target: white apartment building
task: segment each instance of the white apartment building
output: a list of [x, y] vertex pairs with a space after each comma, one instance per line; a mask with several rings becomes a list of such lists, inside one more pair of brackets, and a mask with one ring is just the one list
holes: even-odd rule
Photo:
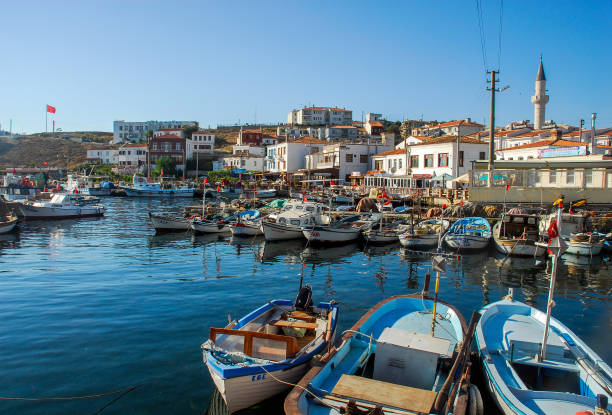
[[288, 115], [288, 124], [293, 125], [352, 125], [352, 111], [343, 108], [329, 107], [313, 107], [307, 107], [297, 110], [292, 110]]
[[193, 146], [192, 151], [193, 153], [206, 154], [213, 154], [214, 152], [215, 135], [207, 132], [201, 131], [193, 132], [191, 140], [186, 140], [189, 141], [188, 146]]
[[168, 135], [172, 135], [177, 136], [183, 138], [184, 136], [184, 132], [182, 128], [161, 128], [154, 131], [153, 132], [153, 137], [158, 137]]
[[336, 126], [327, 127], [320, 130], [318, 138], [329, 141], [352, 141], [358, 139], [359, 135], [358, 128], [352, 125], [334, 125]]
[[247, 171], [254, 171], [259, 172], [263, 170], [264, 164], [264, 157], [259, 155], [252, 154], [247, 151], [242, 152], [238, 152], [231, 155], [223, 158], [223, 167], [228, 170], [235, 169], [244, 169]]
[[280, 142], [274, 145], [267, 147], [267, 153], [266, 160], [267, 166], [266, 170], [273, 172], [278, 172], [293, 173], [305, 167], [305, 155], [312, 154], [321, 151], [325, 145], [330, 143], [312, 137], [302, 137], [295, 140], [284, 142]]
[[[488, 160], [488, 143], [475, 139], [462, 137], [457, 152], [457, 136], [445, 136], [432, 138], [417, 144], [408, 145], [408, 152], [403, 148], [397, 148], [372, 156], [372, 170], [381, 176], [407, 176], [413, 180], [411, 186], [424, 184], [423, 180], [444, 176], [451, 177], [461, 176], [471, 169], [472, 160]], [[375, 181], [369, 180], [366, 176], [366, 185], [377, 185]], [[452, 183], [446, 182], [446, 187], [451, 187]], [[457, 160], [459, 167], [457, 172], [456, 164]]]
[[147, 158], [147, 144], [123, 144], [117, 151], [116, 163], [120, 168], [127, 169], [137, 169], [146, 166]]
[[87, 150], [87, 162], [94, 164], [117, 164], [117, 150], [110, 147], [105, 147], [103, 148], [93, 149]]
[[164, 128], [182, 129], [183, 127], [190, 126], [198, 126], [198, 121], [157, 121], [135, 122], [130, 122], [122, 120], [113, 121], [113, 143], [134, 142], [146, 139], [146, 134], [148, 130], [155, 131]]
[[315, 175], [318, 172], [330, 174], [332, 177], [344, 180], [349, 183], [349, 176], [366, 174], [369, 169], [371, 156], [393, 149], [393, 145], [343, 144], [326, 145], [321, 151], [311, 154], [307, 154], [305, 157], [306, 170]]
[[424, 135], [428, 136], [441, 135], [457, 135], [466, 136], [486, 129], [483, 125], [473, 122], [469, 117], [462, 120], [458, 120], [442, 123], [430, 124], [413, 129], [412, 135]]
[[234, 145], [232, 148], [232, 154], [239, 154], [247, 152], [254, 155], [261, 156], [265, 156], [266, 152], [266, 148], [261, 146], [239, 145]]

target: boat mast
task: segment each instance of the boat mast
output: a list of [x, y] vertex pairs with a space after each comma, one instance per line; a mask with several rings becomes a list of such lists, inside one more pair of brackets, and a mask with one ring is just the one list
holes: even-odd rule
[[[445, 260], [443, 256], [437, 255], [432, 258], [432, 267], [436, 272], [436, 278], [434, 294], [434, 300], [432, 317], [431, 334], [432, 338], [435, 334], [435, 329], [437, 309], [437, 298], [439, 290], [440, 274], [441, 271], [444, 271], [445, 267]], [[441, 246], [442, 238], [441, 239], [443, 224], [443, 213], [446, 206], [444, 203], [443, 207], [439, 222], [438, 245], [436, 253], [440, 254], [441, 250]]]
[[548, 333], [549, 331], [551, 314], [553, 305], [554, 291], [556, 279], [557, 267], [559, 257], [565, 249], [561, 236], [561, 227], [563, 203], [563, 199], [562, 198], [557, 211], [557, 237], [551, 240], [549, 247], [551, 252], [553, 253], [552, 258], [552, 265], [546, 316], [541, 352], [538, 360], [542, 361], [545, 359]]

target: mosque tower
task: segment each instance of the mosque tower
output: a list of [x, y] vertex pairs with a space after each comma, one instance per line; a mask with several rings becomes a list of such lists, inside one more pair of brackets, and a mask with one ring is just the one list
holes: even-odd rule
[[538, 71], [537, 78], [535, 84], [535, 95], [531, 97], [531, 101], [534, 105], [534, 129], [537, 130], [541, 129], [543, 127], [545, 120], [545, 105], [549, 102], [549, 97], [546, 93], [546, 80], [545, 76], [542, 62], [542, 58], [540, 56], [540, 63]]

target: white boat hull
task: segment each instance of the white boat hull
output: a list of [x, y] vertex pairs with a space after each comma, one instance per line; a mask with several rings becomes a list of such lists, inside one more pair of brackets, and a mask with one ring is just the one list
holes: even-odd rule
[[519, 240], [514, 241], [512, 240], [499, 240], [498, 238], [494, 238], [496, 249], [500, 252], [504, 254], [513, 256], [538, 257], [542, 256], [546, 253], [546, 249], [544, 247], [535, 245], [532, 241], [527, 241], [527, 242]]
[[222, 224], [215, 222], [192, 222], [191, 227], [195, 232], [200, 233], [221, 233], [230, 232], [230, 227], [226, 224]]
[[[274, 396], [289, 389], [289, 385], [281, 383], [265, 372], [261, 374], [249, 375], [227, 379], [223, 379], [218, 373], [207, 365], [214, 383], [224, 400], [230, 413], [253, 406], [257, 403]], [[287, 370], [278, 370], [271, 373], [277, 378], [285, 382], [296, 384], [304, 375], [309, 368], [309, 363], [307, 362]]]
[[104, 208], [101, 206], [53, 207], [47, 206], [35, 206], [23, 204], [19, 207], [23, 215], [26, 220], [49, 219], [74, 219], [78, 218], [104, 216]]
[[364, 238], [367, 242], [372, 243], [384, 244], [393, 243], [398, 241], [398, 236], [397, 232], [393, 231], [384, 232], [371, 230], [371, 231], [363, 233]]
[[316, 227], [313, 229], [304, 229], [302, 232], [308, 241], [312, 243], [322, 243], [345, 242], [353, 241], [358, 239], [361, 231], [360, 229], [328, 229]]
[[597, 242], [593, 243], [587, 242], [576, 242], [566, 241], [567, 245], [567, 249], [565, 253], [577, 255], [582, 256], [596, 256], [600, 254], [603, 248], [603, 242]]
[[154, 227], [157, 231], [185, 231], [190, 229], [190, 223], [187, 219], [174, 218], [166, 216], [156, 215], [150, 215], [151, 221]]
[[444, 240], [450, 248], [457, 250], [465, 251], [470, 250], [476, 250], [483, 249], [487, 247], [490, 241], [490, 237], [484, 237], [473, 235], [456, 235], [448, 233], [444, 236]]
[[10, 232], [14, 229], [17, 223], [17, 219], [5, 222], [0, 222], [0, 234], [2, 234]]
[[262, 235], [263, 233], [259, 224], [254, 225], [252, 224], [234, 224], [230, 226], [230, 230], [233, 236], [241, 237], [242, 236], [253, 236]]
[[122, 187], [126, 194], [126, 196], [133, 197], [164, 197], [187, 198], [193, 198], [194, 189], [171, 189], [149, 190], [136, 189], [128, 187]]
[[439, 234], [424, 234], [422, 235], [405, 233], [398, 236], [400, 244], [404, 247], [414, 248], [419, 247], [423, 247], [430, 248], [438, 245]]
[[285, 240], [298, 239], [302, 239], [304, 236], [301, 228], [296, 226], [290, 225], [284, 225], [276, 223], [268, 222], [264, 221], [262, 224], [262, 228], [265, 239], [270, 241]]

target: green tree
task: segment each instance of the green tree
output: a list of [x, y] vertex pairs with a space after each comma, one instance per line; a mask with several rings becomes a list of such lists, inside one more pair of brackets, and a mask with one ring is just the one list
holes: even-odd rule
[[162, 168], [164, 172], [164, 176], [176, 176], [176, 165], [173, 159], [169, 157], [160, 157], [156, 162], [156, 166], [152, 173], [153, 176], [157, 176], [161, 175]]
[[148, 129], [145, 134], [146, 139], [151, 139], [153, 136], [153, 131], [152, 129]]
[[196, 126], [185, 126], [183, 129], [184, 134], [185, 138], [190, 139], [192, 138], [192, 134], [195, 132], [196, 132], [200, 129]]

